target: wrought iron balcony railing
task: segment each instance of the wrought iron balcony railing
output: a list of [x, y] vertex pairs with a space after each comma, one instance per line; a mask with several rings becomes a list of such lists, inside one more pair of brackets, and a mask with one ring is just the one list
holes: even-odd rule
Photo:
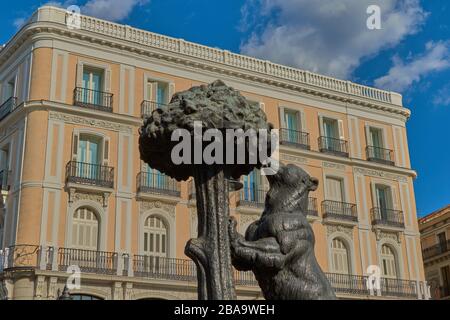
[[238, 196], [238, 206], [250, 207], [263, 208], [265, 203], [265, 199], [267, 191], [254, 187], [250, 187], [244, 186], [244, 188], [239, 191]]
[[9, 191], [10, 187], [9, 182], [9, 171], [7, 170], [4, 170], [0, 171], [0, 176], [1, 190], [4, 191]]
[[388, 165], [395, 165], [394, 158], [393, 150], [377, 147], [371, 146], [367, 146], [366, 149], [366, 156], [368, 161], [370, 161]]
[[354, 221], [355, 223], [357, 220], [357, 215], [356, 204], [342, 202], [336, 201], [326, 200], [322, 202], [322, 213], [324, 219], [328, 218], [332, 218], [342, 220]]
[[[140, 255], [134, 255], [131, 262], [129, 254], [118, 255], [118, 253], [68, 248], [59, 248], [54, 260], [54, 247], [48, 247], [45, 255], [41, 246], [27, 245], [16, 245], [0, 251], [0, 273], [10, 270], [24, 270], [46, 268], [43, 270], [53, 270], [66, 271], [70, 265], [77, 265], [83, 273], [129, 276], [131, 271], [133, 272], [133, 276], [148, 279], [182, 281], [196, 283], [197, 279], [196, 267], [192, 260]], [[349, 295], [355, 297], [360, 296], [367, 297], [377, 291], [375, 286], [373, 292], [369, 289], [369, 277], [365, 276], [333, 273], [325, 273], [332, 287], [338, 295]], [[423, 294], [417, 286], [417, 282], [413, 280], [394, 279], [381, 277], [379, 294], [383, 297], [396, 297], [414, 299]], [[234, 270], [234, 280], [236, 285], [254, 287], [259, 286], [252, 272], [245, 272]], [[441, 290], [442, 297], [448, 296], [448, 291]], [[46, 260], [41, 265], [41, 257]], [[133, 270], [128, 270], [129, 262]], [[418, 285], [424, 285], [423, 281]], [[118, 259], [122, 259], [120, 264]], [[122, 269], [118, 271], [120, 265]]]
[[422, 250], [423, 258], [425, 259], [429, 259], [440, 255], [445, 253], [450, 252], [450, 240], [445, 241], [447, 242], [443, 242], [430, 247], [426, 248]]
[[298, 148], [307, 149], [305, 150], [310, 150], [310, 142], [309, 133], [303, 132], [298, 131], [290, 129], [289, 129], [284, 128], [280, 129], [280, 143], [285, 145], [289, 145]]
[[73, 161], [70, 161], [66, 167], [66, 182], [71, 183], [98, 186], [108, 188], [114, 188], [114, 168], [106, 166]]
[[34, 245], [18, 245], [7, 247], [0, 251], [0, 273], [7, 270], [18, 269], [26, 269], [35, 268], [39, 267], [40, 261], [40, 251], [41, 247]]
[[180, 197], [180, 184], [175, 180], [169, 177], [159, 173], [142, 172], [137, 175], [137, 186], [138, 192], [155, 194], [162, 195], [167, 195], [176, 197]]
[[306, 213], [310, 216], [318, 216], [318, 212], [317, 199], [315, 198], [310, 197], [308, 200], [308, 213]]
[[93, 90], [85, 88], [77, 87], [74, 91], [74, 105], [87, 108], [108, 112], [113, 112], [113, 94], [111, 93]]
[[402, 211], [384, 208], [376, 208], [371, 208], [371, 216], [373, 225], [382, 225], [395, 227], [402, 228], [404, 227], [404, 216]]
[[141, 104], [141, 117], [144, 118], [150, 117], [155, 110], [160, 108], [163, 106], [168, 105], [163, 103], [152, 101], [144, 100]]
[[327, 153], [339, 156], [345, 157], [349, 157], [348, 145], [347, 141], [334, 138], [330, 137], [322, 136], [318, 138], [319, 150], [319, 151], [323, 153]]
[[118, 254], [114, 252], [108, 252], [88, 250], [69, 248], [58, 248], [58, 270], [62, 271], [66, 271], [69, 266], [75, 265], [79, 267], [82, 272], [102, 274], [117, 274], [118, 258]]
[[17, 106], [17, 98], [15, 97], [11, 97], [3, 103], [0, 107], [0, 121], [2, 120], [12, 112]]
[[140, 255], [134, 255], [133, 264], [134, 275], [138, 277], [185, 281], [196, 281], [197, 275], [195, 264], [191, 260], [159, 257]]

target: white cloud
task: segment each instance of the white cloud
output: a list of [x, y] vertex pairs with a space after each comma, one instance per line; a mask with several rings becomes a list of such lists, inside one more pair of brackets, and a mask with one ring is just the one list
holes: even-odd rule
[[385, 89], [402, 92], [410, 87], [413, 83], [418, 82], [425, 76], [430, 73], [444, 70], [450, 68], [450, 43], [448, 42], [439, 41], [439, 42], [427, 42], [425, 52], [419, 56], [410, 58], [406, 63], [398, 57], [394, 57], [393, 61], [393, 65], [386, 75], [375, 80], [375, 86]]
[[24, 24], [26, 22], [26, 18], [24, 17], [18, 17], [20, 18], [16, 18], [13, 22], [13, 24], [16, 29], [20, 29]]
[[439, 106], [450, 106], [450, 83], [449, 83], [437, 92], [438, 93], [434, 96], [433, 103], [434, 105]]
[[136, 6], [147, 4], [150, 0], [89, 0], [85, 5], [81, 7], [82, 14], [89, 15], [108, 20], [115, 21], [120, 21], [126, 19], [131, 13]]
[[[408, 35], [413, 34], [418, 31], [426, 18], [427, 14], [422, 8], [418, 0], [300, 0], [247, 0], [242, 12], [244, 20], [240, 27], [244, 29], [252, 27], [254, 33], [241, 44], [241, 51], [246, 54], [305, 69], [342, 78], [349, 78], [351, 74], [359, 65], [362, 59], [375, 55], [385, 48], [393, 47]], [[369, 16], [366, 12], [368, 6], [375, 4], [381, 7], [382, 30], [368, 30], [366, 22]]]

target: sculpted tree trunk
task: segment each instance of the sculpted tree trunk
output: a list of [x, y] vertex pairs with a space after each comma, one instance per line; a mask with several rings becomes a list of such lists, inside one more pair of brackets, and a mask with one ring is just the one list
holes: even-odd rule
[[233, 284], [229, 242], [228, 224], [229, 216], [229, 180], [225, 177], [225, 173], [222, 168], [213, 166], [202, 166], [194, 168], [194, 175], [196, 194], [198, 221], [198, 238], [190, 240], [187, 244], [184, 252], [196, 263], [199, 286], [198, 292], [200, 300], [232, 300], [236, 299], [235, 290]]
[[[228, 228], [229, 216], [229, 189], [230, 179], [238, 179], [243, 175], [247, 175], [255, 168], [260, 168], [265, 159], [261, 159], [259, 152], [256, 163], [246, 161], [242, 164], [237, 164], [237, 145], [245, 150], [245, 159], [248, 159], [250, 140], [233, 139], [229, 141], [235, 157], [230, 165], [227, 160], [207, 165], [203, 160], [199, 164], [195, 159], [205, 148], [195, 149], [196, 124], [200, 124], [201, 133], [215, 128], [223, 137], [228, 129], [258, 132], [263, 129], [265, 133], [272, 131], [273, 126], [267, 122], [267, 118], [259, 106], [250, 103], [237, 91], [218, 80], [209, 85], [202, 85], [174, 95], [169, 105], [156, 109], [140, 129], [139, 146], [141, 159], [151, 167], [179, 181], [185, 181], [194, 176], [195, 181], [198, 219], [198, 238], [192, 239], [187, 243], [185, 252], [196, 264], [198, 276], [198, 299], [219, 300], [231, 300], [236, 298], [233, 281]], [[186, 134], [177, 137], [185, 137], [192, 142], [187, 153], [190, 161], [186, 162], [183, 151], [183, 163], [174, 164], [172, 153], [178, 146], [180, 140], [173, 140], [174, 133], [179, 133], [182, 128]], [[271, 155], [271, 139], [262, 140], [259, 135], [251, 142], [259, 147], [266, 145], [267, 156]], [[230, 151], [222, 139], [220, 143], [221, 154]]]

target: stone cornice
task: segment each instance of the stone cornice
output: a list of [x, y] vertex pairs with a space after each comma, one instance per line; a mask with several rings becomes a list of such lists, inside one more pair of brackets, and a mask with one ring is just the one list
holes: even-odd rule
[[176, 64], [211, 72], [221, 75], [233, 76], [250, 82], [269, 85], [273, 87], [280, 88], [342, 102], [389, 113], [406, 121], [410, 115], [410, 110], [401, 106], [401, 96], [395, 93], [384, 91], [369, 87], [308, 72], [237, 54], [224, 50], [216, 49], [177, 39], [90, 17], [82, 16], [81, 30], [69, 30], [65, 24], [66, 15], [65, 10], [52, 7], [42, 7], [30, 18], [29, 23], [19, 31], [0, 53], [0, 65], [6, 62], [9, 57], [31, 36], [37, 34], [41, 35], [45, 34], [50, 38], [56, 35], [70, 38], [97, 44], [144, 57], [154, 58]]

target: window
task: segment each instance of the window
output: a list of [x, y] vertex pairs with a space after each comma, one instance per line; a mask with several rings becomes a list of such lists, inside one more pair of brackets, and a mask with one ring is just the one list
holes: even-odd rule
[[70, 295], [73, 301], [74, 300], [76, 301], [81, 300], [86, 301], [99, 300], [103, 300], [99, 298], [94, 296], [89, 295], [77, 294], [72, 294]]
[[447, 249], [447, 243], [446, 234], [447, 233], [443, 232], [437, 235], [440, 248], [441, 248], [441, 252], [445, 252]]
[[263, 196], [262, 187], [262, 183], [260, 170], [256, 169], [255, 169], [248, 175], [243, 177], [243, 191], [244, 199], [245, 201], [260, 202], [264, 200]]
[[384, 277], [391, 278], [397, 278], [397, 264], [396, 257], [393, 250], [392, 249], [389, 245], [383, 245], [381, 249], [381, 262], [382, 274]]
[[76, 210], [73, 216], [72, 233], [72, 247], [77, 249], [94, 250], [98, 250], [98, 237], [99, 223], [95, 212], [88, 208], [84, 207]]
[[287, 132], [286, 139], [287, 137], [288, 142], [295, 143], [299, 141], [298, 133], [300, 128], [299, 121], [300, 115], [299, 117], [299, 112], [291, 110], [285, 110], [284, 115], [284, 121], [286, 126]]
[[169, 101], [169, 87], [168, 83], [166, 83], [158, 81], [148, 81], [146, 86], [145, 99], [151, 101], [155, 103], [157, 108], [158, 108], [163, 104], [167, 104]]
[[78, 148], [77, 155], [77, 161], [79, 162], [78, 169], [79, 172], [77, 173], [79, 177], [90, 179], [98, 179], [101, 172], [99, 165], [101, 165], [102, 157], [102, 138], [91, 135], [81, 134], [79, 138]]
[[156, 272], [165, 265], [167, 261], [164, 259], [168, 257], [168, 245], [169, 247], [168, 238], [168, 229], [166, 225], [162, 219], [156, 216], [151, 216], [146, 219], [144, 226], [144, 236], [143, 241], [144, 263], [143, 267], [146, 272]]
[[104, 71], [100, 69], [90, 68], [83, 68], [82, 88], [84, 89], [82, 93], [82, 102], [97, 105], [103, 105], [103, 93], [102, 93], [104, 86]]
[[388, 186], [380, 185], [376, 185], [375, 187], [376, 201], [376, 205], [379, 209], [381, 215], [381, 219], [382, 219], [386, 220], [388, 217], [389, 211], [393, 210], [393, 205], [392, 192], [390, 187]]
[[9, 188], [8, 184], [9, 166], [9, 160], [10, 162], [9, 155], [9, 146], [5, 146], [4, 148], [0, 149], [0, 184], [1, 190], [8, 190]]
[[347, 246], [345, 244], [340, 238], [333, 239], [331, 244], [332, 260], [332, 269], [334, 273], [345, 274], [350, 274], [350, 267], [349, 257], [350, 257]]
[[5, 102], [12, 97], [16, 96], [15, 95], [16, 86], [15, 83], [15, 77], [13, 77], [13, 78], [6, 82], [3, 87], [3, 92], [2, 103]]
[[369, 135], [368, 140], [369, 138], [368, 144], [376, 148], [382, 148], [384, 147], [383, 138], [383, 133], [382, 129], [370, 127], [369, 130]]
[[323, 136], [324, 136], [331, 139], [339, 139], [340, 137], [339, 132], [338, 121], [334, 119], [324, 118], [323, 121]]
[[143, 163], [144, 181], [142, 181], [147, 187], [163, 189], [167, 187], [168, 182], [167, 176], [155, 169], [150, 168], [147, 163]]
[[327, 177], [326, 180], [326, 188], [327, 194], [326, 192], [327, 200], [329, 200], [339, 202], [345, 202], [344, 183], [343, 179], [332, 177]]

